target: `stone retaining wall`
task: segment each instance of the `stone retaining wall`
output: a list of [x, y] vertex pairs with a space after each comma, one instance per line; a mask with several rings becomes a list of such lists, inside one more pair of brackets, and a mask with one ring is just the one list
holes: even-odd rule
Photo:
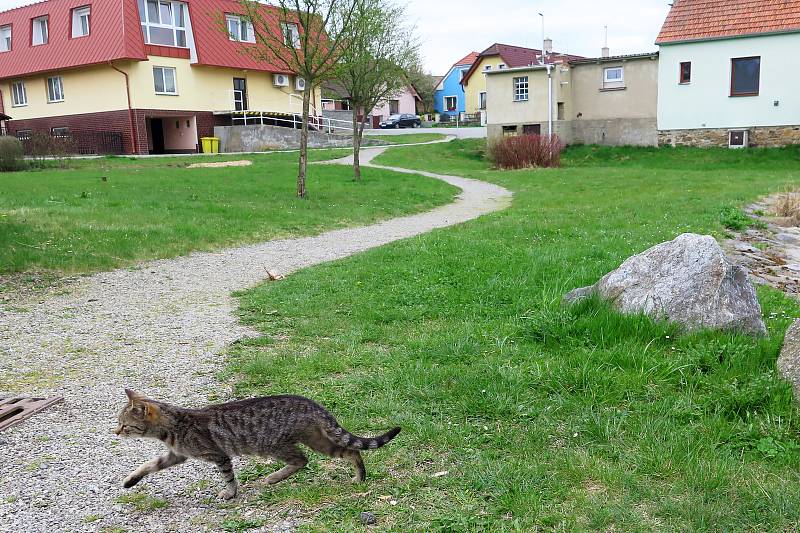
[[747, 128], [718, 128], [675, 130], [664, 130], [658, 132], [658, 146], [685, 146], [708, 147], [727, 147], [729, 131], [737, 129], [747, 129], [749, 133], [749, 146], [754, 147], [777, 147], [795, 144], [800, 144], [800, 125], [794, 126], [755, 127]]
[[[247, 126], [214, 126], [214, 136], [220, 138], [220, 152], [226, 153], [235, 152], [255, 152], [286, 149], [299, 149], [301, 130], [283, 127], [262, 125], [249, 125]], [[352, 135], [331, 134], [309, 131], [309, 148], [335, 148], [352, 146]], [[386, 145], [384, 141], [364, 137], [362, 146], [371, 146]]]

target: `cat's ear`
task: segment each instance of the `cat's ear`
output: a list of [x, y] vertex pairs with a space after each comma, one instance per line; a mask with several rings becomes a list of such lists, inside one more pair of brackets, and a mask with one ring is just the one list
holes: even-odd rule
[[140, 395], [139, 395], [134, 391], [130, 389], [126, 388], [125, 387], [125, 392], [127, 396], [130, 401], [134, 401], [136, 399], [140, 398]]
[[155, 404], [148, 401], [141, 402], [144, 409], [144, 413], [145, 417], [150, 423], [154, 423], [160, 419], [161, 413], [160, 408]]

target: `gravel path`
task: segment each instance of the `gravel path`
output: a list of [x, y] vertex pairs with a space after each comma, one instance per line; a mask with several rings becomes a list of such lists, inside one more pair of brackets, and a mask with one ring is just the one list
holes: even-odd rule
[[[68, 294], [51, 296], [27, 310], [0, 308], [0, 398], [16, 394], [63, 395], [66, 401], [0, 434], [0, 532], [103, 531], [118, 527], [128, 531], [188, 531], [217, 530], [222, 518], [238, 512], [270, 524], [264, 531], [292, 530], [297, 522], [290, 509], [275, 510], [255, 500], [260, 488], [256, 482], [244, 485], [238, 503], [224, 504], [213, 498], [222, 484], [212, 466], [191, 462], [150, 477], [139, 485], [145, 495], [139, 503], [145, 507], [166, 507], [142, 511], [117, 499], [132, 492], [122, 490], [119, 483], [130, 470], [164, 450], [158, 442], [120, 440], [112, 434], [118, 411], [125, 401], [122, 386], [133, 387], [154, 397], [189, 406], [206, 404], [209, 398], [227, 398], [231, 391], [214, 378], [222, 364], [221, 351], [231, 342], [256, 333], [240, 326], [233, 314], [237, 304], [231, 293], [263, 282], [267, 268], [285, 274], [309, 266], [341, 258], [400, 239], [463, 222], [509, 206], [511, 193], [500, 187], [479, 181], [419, 172], [426, 176], [441, 179], [464, 190], [452, 204], [421, 214], [399, 218], [361, 228], [339, 230], [312, 237], [268, 242], [263, 244], [142, 264], [139, 268], [102, 273], [81, 280]], [[365, 165], [386, 148], [365, 149], [362, 156]]]

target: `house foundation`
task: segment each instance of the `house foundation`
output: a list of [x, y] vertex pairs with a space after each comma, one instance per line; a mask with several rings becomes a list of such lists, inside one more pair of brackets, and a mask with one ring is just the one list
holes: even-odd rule
[[670, 130], [663, 130], [658, 132], [658, 146], [728, 147], [729, 137], [729, 132], [733, 130], [747, 130], [749, 134], [749, 147], [778, 147], [796, 144], [800, 144], [800, 125], [755, 127], [745, 128], [713, 128]]

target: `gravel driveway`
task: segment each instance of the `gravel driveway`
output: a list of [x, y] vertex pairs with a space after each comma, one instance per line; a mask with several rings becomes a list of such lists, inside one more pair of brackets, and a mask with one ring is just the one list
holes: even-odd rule
[[[511, 193], [499, 186], [468, 179], [419, 173], [446, 181], [464, 190], [452, 204], [421, 214], [394, 219], [366, 227], [333, 231], [314, 237], [285, 240], [143, 264], [136, 268], [103, 273], [82, 279], [66, 294], [54, 295], [28, 309], [0, 308], [0, 398], [15, 394], [63, 395], [66, 401], [0, 434], [0, 532], [104, 531], [187, 531], [218, 530], [221, 519], [235, 513], [271, 524], [264, 531], [292, 530], [297, 521], [290, 509], [276, 509], [255, 500], [260, 488], [257, 482], [243, 485], [238, 503], [222, 504], [214, 498], [222, 483], [213, 467], [193, 461], [150, 477], [139, 486], [145, 495], [137, 502], [145, 511], [117, 500], [126, 493], [119, 484], [128, 471], [162, 451], [160, 443], [121, 440], [112, 434], [118, 411], [125, 401], [122, 386], [133, 387], [154, 397], [187, 406], [201, 406], [211, 398], [229, 398], [231, 390], [214, 378], [224, 363], [220, 354], [229, 343], [255, 333], [239, 325], [233, 314], [237, 304], [231, 293], [263, 282], [267, 268], [285, 274], [439, 228], [457, 224], [509, 206]], [[365, 164], [385, 149], [365, 149], [362, 154]]]

